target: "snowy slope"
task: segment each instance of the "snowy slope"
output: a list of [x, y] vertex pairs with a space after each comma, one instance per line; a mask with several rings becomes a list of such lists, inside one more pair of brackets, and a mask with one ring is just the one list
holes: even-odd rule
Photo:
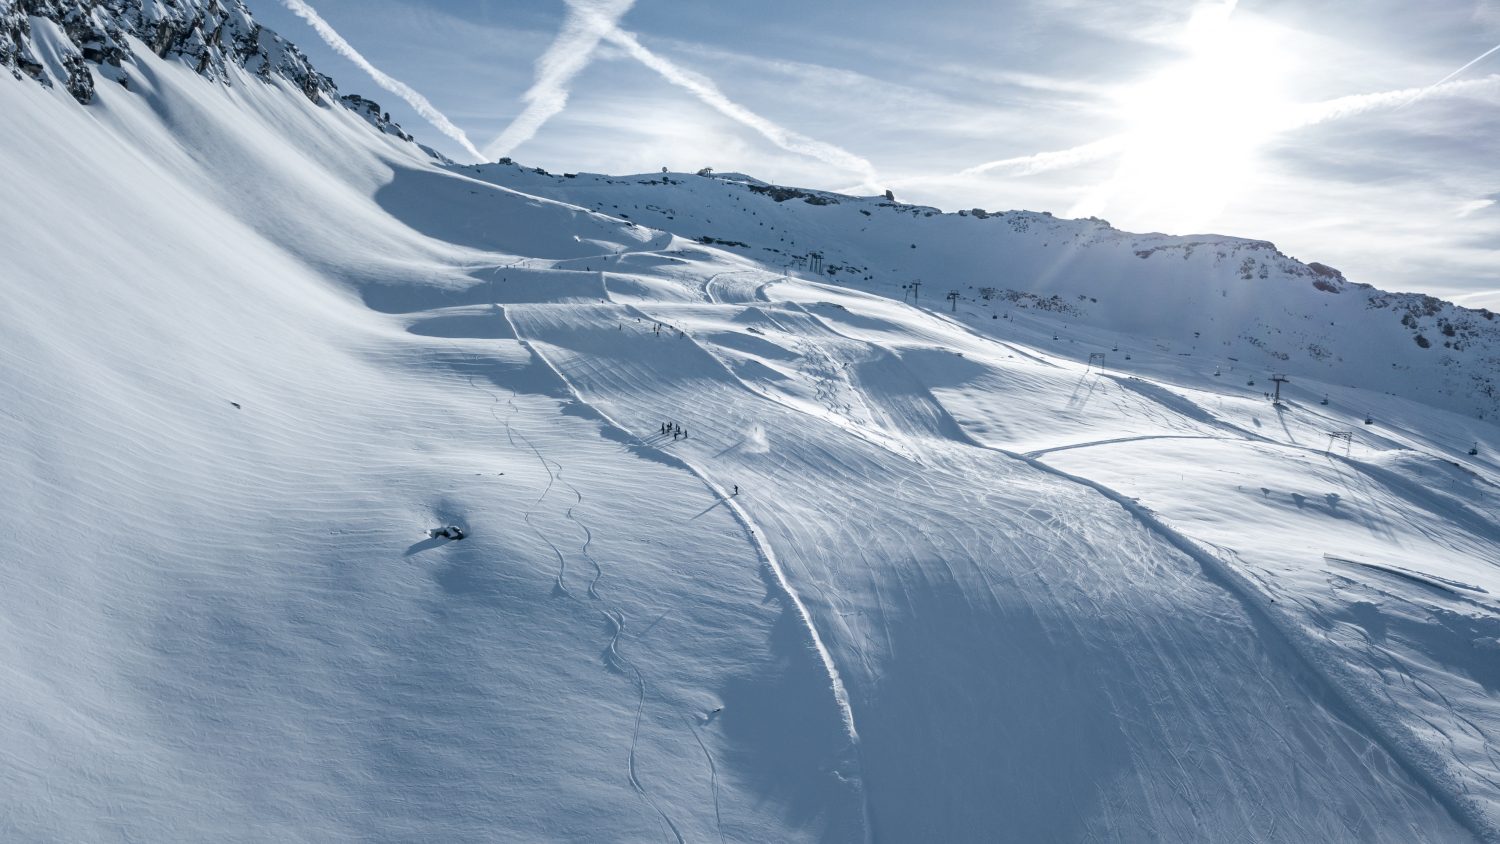
[[[845, 753], [837, 708], [785, 607], [769, 588], [742, 527], [697, 478], [627, 447], [575, 403], [494, 315], [382, 313], [363, 301], [442, 308], [478, 270], [501, 259], [420, 236], [374, 199], [396, 176], [427, 178], [425, 157], [344, 111], [319, 109], [287, 86], [240, 78], [225, 90], [174, 63], [145, 58], [132, 68], [133, 91], [104, 87], [86, 110], [58, 90], [5, 80], [0, 150], [19, 202], [6, 202], [1, 447], [4, 698], [1, 836], [8, 840], [642, 840], [674, 825], [686, 839], [835, 840], [856, 817], [852, 787], [835, 779]], [[490, 203], [541, 230], [565, 231], [548, 248], [581, 255], [580, 233], [636, 250], [652, 241], [568, 208], [491, 191]], [[713, 707], [743, 703], [759, 715], [722, 725], [704, 720]], [[426, 528], [463, 523], [471, 537], [447, 546], [425, 540]]]
[[764, 184], [741, 175], [656, 174], [641, 176], [553, 175], [509, 163], [463, 171], [526, 192], [554, 198], [710, 243], [774, 267], [801, 270], [838, 283], [901, 299], [906, 283], [922, 281], [917, 300], [945, 308], [950, 290], [959, 293], [959, 307], [987, 316], [1021, 309], [1057, 314], [1063, 338], [1084, 327], [1119, 331], [1128, 350], [1131, 341], [1161, 343], [1210, 371], [1215, 366], [1281, 370], [1407, 397], [1472, 416], [1493, 418], [1500, 410], [1500, 325], [1492, 312], [1461, 308], [1429, 296], [1389, 293], [1346, 281], [1334, 268], [1289, 259], [1268, 242], [1213, 235], [1183, 237], [1124, 233], [1097, 219], [1062, 220], [1045, 213], [965, 211], [945, 215], [932, 208]]
[[[0, 408], [0, 667], [0, 836], [8, 840], [859, 841], [1500, 841], [1497, 686], [1500, 432], [1472, 414], [1396, 323], [1394, 355], [1418, 372], [1395, 396], [1364, 386], [1365, 370], [1261, 350], [1294, 374], [1283, 408], [1271, 407], [1250, 341], [1199, 351], [1153, 313], [1189, 314], [1180, 286], [1229, 291], [1241, 256], [1266, 261], [1271, 282], [1340, 309], [1333, 322], [1391, 319], [1367, 291], [1231, 239], [1164, 262], [1183, 243], [1035, 216], [1008, 244], [1018, 276], [1056, 230], [1099, 229], [1072, 266], [1127, 267], [1080, 289], [1117, 297], [1055, 311], [1043, 282], [988, 301], [966, 298], [991, 253], [957, 254], [968, 227], [1011, 222], [934, 216], [864, 200], [821, 206], [754, 193], [748, 180], [552, 178], [506, 166], [454, 168], [281, 75], [262, 78], [229, 61], [214, 79], [126, 34], [128, 86], [100, 85], [83, 105], [64, 86], [0, 77], [0, 168], [18, 200], [0, 204]], [[29, 18], [30, 46], [48, 73], [66, 76], [70, 34], [44, 17]], [[1268, 325], [1294, 331], [1277, 310], [1239, 286], [1228, 296]], [[604, 202], [667, 192], [658, 223]], [[820, 279], [779, 259], [816, 241], [826, 257]], [[914, 308], [888, 282], [919, 268], [929, 288]], [[833, 212], [890, 223], [868, 245]], [[1382, 351], [1380, 335], [1351, 329], [1320, 340]], [[956, 313], [929, 308], [931, 291], [964, 285]], [[738, 204], [792, 242], [755, 240]], [[462, 542], [427, 538], [442, 523], [465, 528]], [[1354, 442], [1329, 450], [1328, 430], [1354, 430]], [[906, 258], [948, 243], [952, 261]], [[1134, 284], [1158, 304], [1135, 309]]]

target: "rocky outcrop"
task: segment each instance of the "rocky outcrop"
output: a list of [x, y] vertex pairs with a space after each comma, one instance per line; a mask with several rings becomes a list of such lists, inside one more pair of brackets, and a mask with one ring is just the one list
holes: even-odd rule
[[382, 132], [393, 135], [407, 141], [414, 141], [413, 137], [405, 132], [399, 125], [392, 121], [389, 113], [382, 111], [378, 103], [367, 99], [359, 95], [345, 95], [339, 99], [343, 105], [361, 116]]
[[[340, 97], [335, 81], [317, 71], [297, 47], [255, 21], [242, 0], [0, 0], [0, 66], [18, 78], [30, 78], [46, 86], [60, 85], [84, 105], [93, 100], [96, 74], [129, 87], [131, 62], [141, 45], [162, 58], [183, 61], [204, 77], [225, 84], [233, 84], [232, 66], [266, 81], [275, 76], [286, 79], [312, 101], [342, 106], [358, 112], [380, 131], [408, 140], [412, 139], [375, 102], [356, 96]], [[65, 34], [63, 72], [54, 78], [38, 55], [34, 29], [37, 18], [52, 22]]]

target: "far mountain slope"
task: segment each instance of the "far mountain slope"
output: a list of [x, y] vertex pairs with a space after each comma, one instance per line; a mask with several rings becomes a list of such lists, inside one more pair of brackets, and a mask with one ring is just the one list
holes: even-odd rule
[[1133, 338], [1164, 345], [1205, 371], [1237, 371], [1263, 379], [1274, 370], [1306, 375], [1325, 382], [1393, 393], [1470, 416], [1493, 417], [1500, 409], [1500, 328], [1490, 311], [1465, 309], [1425, 295], [1390, 293], [1347, 281], [1338, 271], [1317, 263], [1305, 264], [1281, 253], [1270, 243], [1216, 235], [1176, 236], [1130, 234], [1097, 219], [1069, 220], [1027, 211], [945, 213], [892, 201], [769, 185], [742, 175], [655, 174], [621, 177], [580, 174], [556, 175], [505, 163], [462, 171], [526, 192], [547, 196], [708, 243], [771, 266], [888, 296], [911, 299], [908, 284], [919, 281], [918, 300], [947, 311], [956, 290], [959, 309], [985, 318], [1010, 312], [1043, 311], [1059, 317], [1060, 340], [1071, 340], [1069, 325], [1117, 331], [1127, 353]]

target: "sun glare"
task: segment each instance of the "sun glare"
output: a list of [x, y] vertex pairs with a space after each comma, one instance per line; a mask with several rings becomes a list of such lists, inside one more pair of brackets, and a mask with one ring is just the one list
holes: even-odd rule
[[1278, 46], [1276, 28], [1235, 13], [1234, 2], [1200, 5], [1181, 36], [1185, 57], [1127, 90], [1119, 105], [1129, 125], [1127, 146], [1114, 176], [1073, 208], [1074, 216], [1120, 213], [1153, 228], [1173, 233], [1189, 233], [1210, 225], [1252, 177], [1257, 151], [1274, 132], [1287, 103], [1282, 91], [1289, 58]]

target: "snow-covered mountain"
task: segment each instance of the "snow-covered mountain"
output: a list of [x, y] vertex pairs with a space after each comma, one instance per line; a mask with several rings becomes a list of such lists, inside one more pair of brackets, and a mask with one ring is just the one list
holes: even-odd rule
[[[1492, 425], [1495, 334], [1487, 314], [1365, 288], [1248, 239], [1146, 237], [1028, 212], [960, 214], [772, 186], [740, 176], [553, 177], [505, 163], [464, 168], [435, 158], [315, 72], [300, 53], [225, 0], [0, 2], [2, 60], [17, 73], [0, 76], [0, 491], [0, 837], [5, 840], [548, 841], [1500, 841], [1500, 606], [1500, 432]], [[1287, 374], [1279, 406], [1264, 394]]]
[[131, 88], [131, 68], [138, 65], [144, 52], [179, 61], [207, 79], [230, 85], [243, 80], [232, 68], [263, 81], [275, 78], [291, 83], [313, 102], [338, 103], [360, 114], [380, 130], [411, 140], [374, 102], [357, 95], [339, 96], [334, 80], [316, 71], [297, 47], [255, 21], [242, 0], [3, 0], [0, 4], [0, 66], [17, 79], [28, 77], [47, 87], [62, 85], [81, 105], [92, 103], [98, 78]]
[[1320, 380], [1398, 394], [1473, 416], [1500, 414], [1500, 327], [1491, 311], [1466, 309], [1426, 295], [1389, 293], [1347, 281], [1336, 269], [1287, 257], [1268, 242], [1212, 235], [1180, 237], [1123, 233], [1099, 219], [1064, 220], [1045, 212], [964, 210], [953, 215], [880, 197], [857, 197], [770, 185], [740, 174], [556, 175], [506, 162], [477, 172], [484, 180], [575, 204], [723, 248], [768, 265], [813, 272], [831, 282], [902, 298], [905, 284], [922, 280], [917, 299], [946, 310], [952, 290], [965, 313], [993, 318], [1012, 310], [1044, 310], [1069, 324], [1116, 331], [1127, 349], [1132, 338], [1163, 344], [1209, 368], [1304, 372]]

